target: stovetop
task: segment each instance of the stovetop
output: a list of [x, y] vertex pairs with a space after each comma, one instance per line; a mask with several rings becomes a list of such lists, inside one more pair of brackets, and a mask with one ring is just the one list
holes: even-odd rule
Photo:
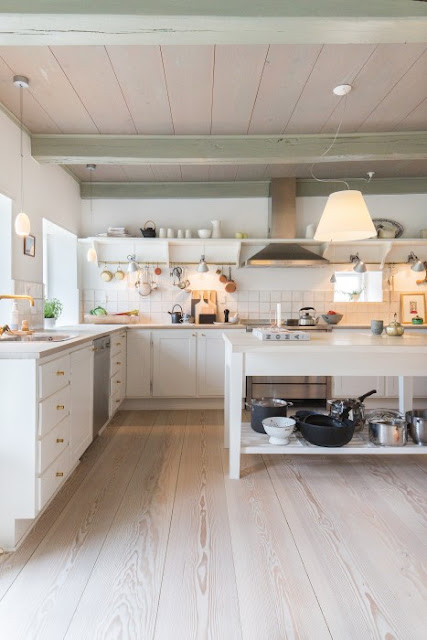
[[[289, 326], [283, 323], [282, 328], [292, 331], [318, 331], [325, 332], [332, 331], [332, 327], [329, 325], [325, 325], [323, 324], [319, 325], [305, 326], [303, 325]], [[266, 319], [242, 319], [241, 322], [246, 328], [246, 332], [252, 332], [253, 329], [257, 327], [270, 327], [271, 325], [270, 321]]]

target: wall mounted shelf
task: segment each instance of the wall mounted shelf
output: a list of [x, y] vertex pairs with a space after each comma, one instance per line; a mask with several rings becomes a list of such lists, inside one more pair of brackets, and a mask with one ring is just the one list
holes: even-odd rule
[[271, 243], [280, 244], [297, 244], [310, 249], [329, 260], [329, 264], [348, 264], [350, 254], [358, 253], [361, 260], [368, 264], [405, 263], [411, 250], [422, 260], [427, 260], [427, 239], [416, 238], [380, 239], [376, 238], [367, 240], [337, 243], [326, 243], [304, 238], [280, 238], [240, 239], [228, 238], [212, 239], [144, 238], [140, 237], [122, 238], [95, 236], [78, 240], [80, 244], [95, 245], [100, 262], [124, 259], [129, 254], [135, 254], [139, 262], [144, 263], [175, 264], [198, 263], [201, 254], [205, 254], [208, 264], [241, 266], [241, 252], [244, 258]]

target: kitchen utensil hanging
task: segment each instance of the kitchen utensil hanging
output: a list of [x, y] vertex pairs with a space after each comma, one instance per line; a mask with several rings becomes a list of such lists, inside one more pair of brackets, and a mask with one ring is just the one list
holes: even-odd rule
[[146, 266], [142, 269], [141, 275], [142, 281], [137, 281], [135, 285], [140, 296], [143, 297], [147, 297], [152, 293], [152, 288], [150, 284], [149, 279], [148, 267]]
[[229, 267], [229, 276], [227, 281], [225, 285], [225, 291], [228, 293], [233, 293], [236, 291], [237, 287], [236, 283], [234, 281], [231, 276], [231, 267]]

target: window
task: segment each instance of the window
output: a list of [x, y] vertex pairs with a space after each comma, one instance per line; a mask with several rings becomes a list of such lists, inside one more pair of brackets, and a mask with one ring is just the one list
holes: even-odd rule
[[371, 271], [359, 274], [352, 271], [335, 272], [336, 281], [334, 287], [334, 302], [350, 302], [354, 301], [365, 302], [383, 302], [383, 297], [382, 280], [383, 276], [382, 271]]

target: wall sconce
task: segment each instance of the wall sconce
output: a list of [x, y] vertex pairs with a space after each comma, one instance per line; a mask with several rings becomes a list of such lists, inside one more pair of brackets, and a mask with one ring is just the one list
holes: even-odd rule
[[415, 272], [421, 272], [426, 271], [426, 267], [427, 263], [420, 260], [418, 258], [415, 254], [411, 251], [409, 255], [408, 256], [407, 263], [412, 265], [411, 266], [411, 270]]
[[139, 269], [139, 265], [136, 261], [136, 255], [134, 254], [132, 255], [128, 255], [127, 258], [129, 262], [128, 265], [127, 269], [127, 273], [130, 274], [136, 273]]
[[357, 254], [353, 254], [351, 255], [350, 256], [350, 264], [351, 262], [354, 266], [353, 267], [353, 271], [357, 273], [364, 273], [368, 270], [364, 262], [360, 260], [359, 255]]

